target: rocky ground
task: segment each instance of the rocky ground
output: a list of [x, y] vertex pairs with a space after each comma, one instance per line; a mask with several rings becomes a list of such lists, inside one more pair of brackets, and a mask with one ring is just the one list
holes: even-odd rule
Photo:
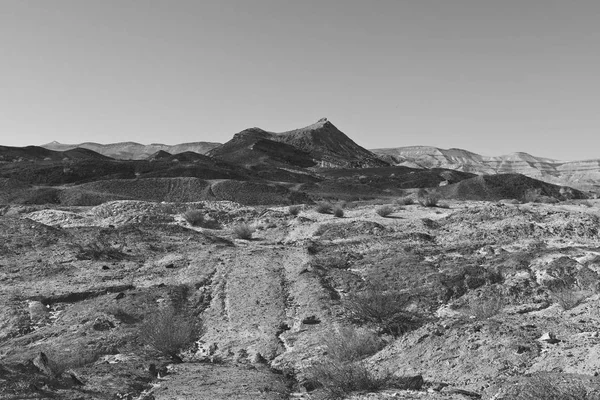
[[[573, 398], [596, 398], [600, 385], [599, 281], [600, 265], [600, 203], [595, 200], [556, 204], [450, 201], [441, 207], [389, 204], [393, 212], [385, 218], [377, 214], [378, 203], [346, 204], [342, 218], [316, 212], [313, 206], [303, 205], [296, 217], [285, 207], [247, 207], [231, 202], [167, 203], [116, 201], [92, 207], [5, 206], [0, 215], [0, 399], [279, 399], [348, 396], [353, 399], [513, 399], [521, 387], [575, 394]], [[195, 341], [172, 355], [161, 351], [148, 340], [153, 318], [168, 309], [195, 323]], [[385, 383], [372, 389], [338, 395], [322, 386], [329, 360], [335, 365], [352, 365], [371, 377], [386, 377]], [[391, 323], [359, 318], [351, 304], [370, 302], [374, 292], [404, 295], [403, 312]], [[362, 354], [350, 361], [340, 358], [332, 343], [358, 343]], [[187, 210], [200, 210], [205, 217], [202, 226], [191, 226], [182, 215]], [[238, 238], [235, 228], [244, 223], [255, 228], [251, 241]]]

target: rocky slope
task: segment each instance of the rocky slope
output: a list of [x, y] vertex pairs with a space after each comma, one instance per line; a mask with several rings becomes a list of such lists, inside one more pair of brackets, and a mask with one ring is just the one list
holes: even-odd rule
[[[366, 202], [346, 208], [343, 219], [303, 206], [296, 217], [282, 207], [244, 207], [232, 202], [161, 203], [119, 200], [94, 207], [60, 208], [10, 206], [0, 211], [0, 398], [130, 399], [318, 399], [327, 393], [315, 383], [315, 367], [335, 356], [332, 344], [377, 343], [357, 365], [376, 376], [392, 375], [375, 393], [348, 393], [351, 399], [517, 399], [512, 389], [534, 382], [563, 394], [570, 390], [592, 399], [600, 385], [597, 377], [600, 267], [600, 203], [530, 204], [501, 204], [477, 202], [450, 202], [443, 208], [388, 204], [393, 212], [385, 218], [375, 213], [377, 206]], [[145, 322], [170, 305], [187, 310], [205, 326], [193, 344], [177, 353], [181, 363], [158, 352], [145, 338]], [[387, 292], [409, 295], [403, 317], [421, 315], [405, 332], [389, 331], [390, 325], [359, 319], [347, 302]], [[181, 215], [189, 210], [200, 210], [211, 222], [211, 228], [191, 227]], [[233, 229], [243, 222], [256, 227], [252, 240], [240, 240]], [[46, 354], [51, 370], [46, 372], [40, 352]], [[406, 377], [411, 377], [412, 389], [406, 389]]]
[[259, 165], [263, 163], [272, 163], [279, 166], [301, 167], [305, 168], [310, 167], [357, 168], [383, 166], [389, 165], [369, 151], [358, 145], [325, 118], [316, 123], [304, 128], [281, 133], [274, 133], [265, 131], [259, 128], [251, 128], [236, 134], [232, 140], [210, 151], [209, 155], [231, 161], [237, 160], [248, 165]]

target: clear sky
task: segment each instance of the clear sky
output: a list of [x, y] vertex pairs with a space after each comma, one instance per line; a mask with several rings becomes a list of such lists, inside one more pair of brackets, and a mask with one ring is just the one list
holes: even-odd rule
[[0, 144], [18, 146], [56, 141], [64, 143], [130, 141], [171, 144], [194, 141], [228, 141], [235, 132], [254, 126], [277, 132], [306, 126], [325, 116], [360, 145], [369, 148], [426, 145], [463, 148], [489, 156], [521, 151], [558, 159], [600, 158], [600, 1], [560, 0], [104, 0], [0, 0]]

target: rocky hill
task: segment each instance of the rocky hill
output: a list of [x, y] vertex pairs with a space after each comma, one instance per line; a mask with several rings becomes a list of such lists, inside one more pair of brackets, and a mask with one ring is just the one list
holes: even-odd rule
[[293, 167], [356, 168], [384, 166], [389, 165], [374, 154], [358, 145], [325, 118], [316, 123], [303, 128], [281, 133], [275, 133], [256, 128], [247, 129], [235, 135], [232, 140], [210, 151], [209, 155], [231, 161], [236, 160], [245, 164], [256, 165], [264, 164], [285, 165]]
[[204, 142], [197, 142], [183, 143], [174, 145], [156, 144], [146, 145], [134, 142], [123, 142], [107, 144], [102, 144], [91, 142], [86, 142], [78, 144], [63, 144], [55, 141], [40, 146], [46, 149], [58, 151], [64, 151], [76, 148], [83, 148], [92, 150], [96, 152], [116, 159], [135, 160], [145, 159], [159, 151], [164, 151], [173, 154], [190, 151], [202, 154], [204, 154], [221, 144], [220, 143]]
[[596, 160], [571, 161], [567, 162], [535, 156], [523, 152], [519, 152], [507, 155], [490, 157], [481, 155], [460, 149], [443, 149], [427, 146], [410, 146], [406, 147], [377, 149], [371, 150], [383, 159], [395, 165], [402, 165], [426, 168], [445, 168], [480, 174], [492, 174], [517, 173], [545, 181], [564, 185], [568, 184], [575, 187], [587, 190], [592, 190], [600, 188], [600, 159]]

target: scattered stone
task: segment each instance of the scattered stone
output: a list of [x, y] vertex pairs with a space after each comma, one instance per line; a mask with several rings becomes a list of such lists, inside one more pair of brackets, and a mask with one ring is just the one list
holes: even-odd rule
[[32, 360], [34, 366], [41, 372], [46, 375], [50, 376], [54, 376], [54, 372], [52, 371], [50, 367], [48, 358], [45, 353], [41, 352]]

